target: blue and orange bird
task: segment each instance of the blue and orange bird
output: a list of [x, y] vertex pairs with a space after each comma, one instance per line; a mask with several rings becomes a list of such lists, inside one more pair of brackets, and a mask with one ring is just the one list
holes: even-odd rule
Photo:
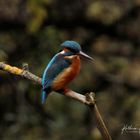
[[45, 103], [46, 99], [50, 92], [55, 91], [65, 91], [67, 86], [76, 76], [79, 72], [80, 68], [80, 63], [81, 57], [88, 58], [86, 59], [93, 60], [92, 58], [83, 52], [82, 51], [81, 47], [77, 42], [73, 41], [65, 41], [60, 45], [61, 49], [61, 51], [54, 56], [47, 66], [43, 74], [42, 83], [43, 88], [42, 91], [42, 103]]

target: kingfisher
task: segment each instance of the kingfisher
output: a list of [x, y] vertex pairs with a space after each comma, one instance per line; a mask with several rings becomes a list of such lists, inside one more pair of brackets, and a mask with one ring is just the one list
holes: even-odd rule
[[59, 92], [63, 92], [67, 90], [67, 86], [76, 76], [79, 72], [80, 68], [80, 62], [82, 57], [87, 59], [89, 60], [93, 60], [93, 58], [83, 52], [82, 51], [80, 44], [74, 41], [64, 41], [60, 46], [61, 50], [54, 56], [48, 64], [43, 74], [42, 81], [42, 104], [44, 104], [48, 95], [53, 91]]

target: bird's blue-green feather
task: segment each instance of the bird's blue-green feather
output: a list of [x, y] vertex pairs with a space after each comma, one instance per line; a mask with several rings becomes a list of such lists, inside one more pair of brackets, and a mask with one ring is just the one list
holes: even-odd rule
[[64, 55], [59, 53], [58, 54], [57, 53], [49, 63], [44, 72], [42, 80], [43, 90], [45, 90], [49, 88], [51, 88], [53, 80], [62, 72], [63, 72], [63, 70], [70, 66], [71, 62], [68, 60], [64, 59], [65, 55], [66, 56], [70, 54], [68, 53]]
[[42, 103], [43, 105], [45, 103], [47, 94], [46, 91], [43, 90], [42, 93], [42, 97], [41, 95], [42, 99], [41, 97]]
[[81, 47], [80, 44], [74, 41], [66, 41], [64, 42], [60, 45], [62, 49], [65, 48], [67, 48], [74, 51], [75, 53], [79, 53], [77, 52], [81, 51]]

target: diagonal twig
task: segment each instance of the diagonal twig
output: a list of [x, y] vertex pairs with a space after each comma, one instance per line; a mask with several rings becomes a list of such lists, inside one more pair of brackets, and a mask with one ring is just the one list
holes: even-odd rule
[[[89, 93], [88, 92], [85, 96], [74, 91], [70, 90], [68, 90], [65, 94], [61, 93], [59, 94], [61, 94], [76, 100], [82, 103], [83, 103], [89, 107], [90, 107], [91, 111], [95, 114], [96, 122], [97, 125], [99, 130], [102, 135], [102, 136], [104, 139], [105, 140], [111, 140], [111, 137], [105, 124], [100, 113], [96, 103], [95, 100], [95, 94], [93, 92]], [[40, 78], [37, 76], [28, 71], [28, 67], [27, 65], [22, 69], [15, 67], [9, 65], [4, 63], [5, 62], [0, 62], [0, 69], [7, 72], [11, 73], [15, 75], [18, 75], [25, 78], [35, 82], [40, 85], [41, 85], [41, 78]]]

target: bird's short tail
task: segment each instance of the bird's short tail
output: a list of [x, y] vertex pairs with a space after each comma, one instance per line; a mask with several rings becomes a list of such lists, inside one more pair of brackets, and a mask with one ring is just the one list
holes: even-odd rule
[[42, 97], [41, 98], [42, 104], [44, 104], [46, 100], [47, 96], [46, 90], [45, 92], [43, 89], [42, 93]]
[[46, 100], [46, 99], [50, 93], [51, 91], [51, 89], [49, 88], [44, 90], [43, 88], [42, 91], [41, 100], [42, 104], [44, 104]]

